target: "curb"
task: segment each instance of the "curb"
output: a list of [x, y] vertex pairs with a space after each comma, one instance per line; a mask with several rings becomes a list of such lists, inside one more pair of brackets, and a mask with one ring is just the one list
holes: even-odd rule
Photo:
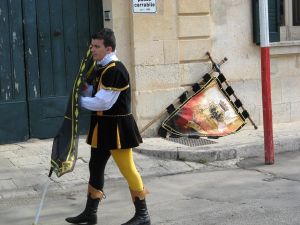
[[[134, 151], [143, 154], [164, 159], [168, 159], [185, 161], [198, 162], [203, 163], [208, 162], [228, 160], [237, 158], [241, 158], [260, 157], [264, 156], [264, 145], [263, 140], [257, 140], [247, 143], [234, 143], [230, 144], [226, 143], [219, 143], [202, 146], [192, 147], [178, 147], [172, 148], [168, 147], [164, 148], [160, 146], [150, 145], [144, 144], [134, 149]], [[300, 151], [300, 137], [295, 135], [293, 136], [289, 135], [274, 139], [274, 145], [275, 153], [278, 153], [290, 151]]]

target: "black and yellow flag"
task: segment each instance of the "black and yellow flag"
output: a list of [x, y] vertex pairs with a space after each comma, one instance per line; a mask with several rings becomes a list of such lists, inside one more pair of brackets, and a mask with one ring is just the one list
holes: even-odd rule
[[64, 118], [63, 122], [58, 132], [53, 141], [51, 160], [51, 167], [49, 176], [51, 176], [53, 170], [56, 174], [58, 178], [59, 177], [66, 173], [71, 172], [74, 168], [77, 159], [78, 147], [79, 132], [78, 123], [80, 114], [79, 107], [79, 96], [85, 79], [92, 71], [95, 65], [90, 50], [88, 50], [84, 58], [82, 59], [78, 73], [74, 82], [73, 88], [69, 99]]

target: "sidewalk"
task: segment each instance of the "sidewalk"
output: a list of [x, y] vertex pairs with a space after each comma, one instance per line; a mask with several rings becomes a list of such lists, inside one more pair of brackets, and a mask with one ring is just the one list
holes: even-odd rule
[[[201, 163], [238, 158], [246, 158], [258, 156], [264, 157], [264, 133], [262, 125], [256, 130], [251, 126], [248, 125], [235, 134], [216, 139], [211, 139], [203, 138], [206, 140], [215, 142], [214, 144], [210, 144], [191, 147], [173, 142], [167, 141], [161, 138], [149, 138], [145, 139], [143, 144], [136, 148], [135, 151], [141, 153], [161, 158], [176, 160], [199, 162]], [[300, 151], [300, 122], [296, 122], [290, 123], [273, 124], [273, 136], [275, 153], [290, 151]]]
[[[217, 139], [211, 139], [215, 143], [201, 146], [191, 147], [173, 142], [160, 138], [145, 138], [143, 144], [134, 150], [136, 152], [134, 155], [137, 167], [143, 176], [159, 176], [178, 173], [182, 173], [200, 169], [204, 167], [202, 163], [239, 158], [245, 158], [257, 156], [264, 156], [263, 133], [262, 127], [255, 131], [252, 127], [244, 127], [241, 131], [233, 135]], [[47, 176], [50, 168], [50, 160], [52, 145], [52, 139], [43, 140], [31, 139], [26, 142], [4, 145], [0, 145], [0, 199], [12, 198], [26, 196], [30, 195], [35, 196], [40, 193], [43, 185], [48, 180]], [[67, 191], [71, 186], [73, 190], [81, 184], [86, 184], [88, 181], [88, 164], [90, 151], [83, 136], [79, 142], [79, 155], [76, 166], [74, 171], [65, 175], [61, 178], [57, 178], [53, 174], [51, 179], [54, 181], [54, 185], [50, 185], [50, 190], [60, 192]], [[300, 151], [300, 122], [292, 123], [278, 124], [274, 125], [274, 144], [276, 153], [288, 151]], [[110, 159], [106, 169], [106, 179], [117, 179], [122, 177], [113, 161]]]

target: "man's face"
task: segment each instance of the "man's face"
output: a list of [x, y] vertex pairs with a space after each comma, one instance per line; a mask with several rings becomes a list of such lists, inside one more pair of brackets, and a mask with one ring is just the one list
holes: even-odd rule
[[104, 40], [100, 39], [102, 40], [96, 39], [92, 39], [90, 47], [92, 54], [93, 58], [95, 61], [99, 61], [103, 59], [106, 55], [112, 52], [112, 48], [110, 46], [106, 47], [104, 45]]

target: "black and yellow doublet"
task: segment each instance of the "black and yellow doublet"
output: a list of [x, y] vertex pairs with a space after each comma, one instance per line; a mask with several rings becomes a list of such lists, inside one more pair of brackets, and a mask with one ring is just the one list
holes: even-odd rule
[[130, 81], [128, 72], [124, 65], [119, 61], [113, 61], [104, 67], [94, 70], [94, 74], [92, 82], [94, 87], [93, 96], [101, 89], [120, 91], [119, 97], [114, 105], [108, 110], [100, 112], [92, 112], [90, 128], [87, 139], [87, 143], [91, 145], [94, 148], [103, 150], [126, 149], [138, 146], [142, 141], [142, 139], [139, 132], [134, 118], [131, 111], [131, 98]]

